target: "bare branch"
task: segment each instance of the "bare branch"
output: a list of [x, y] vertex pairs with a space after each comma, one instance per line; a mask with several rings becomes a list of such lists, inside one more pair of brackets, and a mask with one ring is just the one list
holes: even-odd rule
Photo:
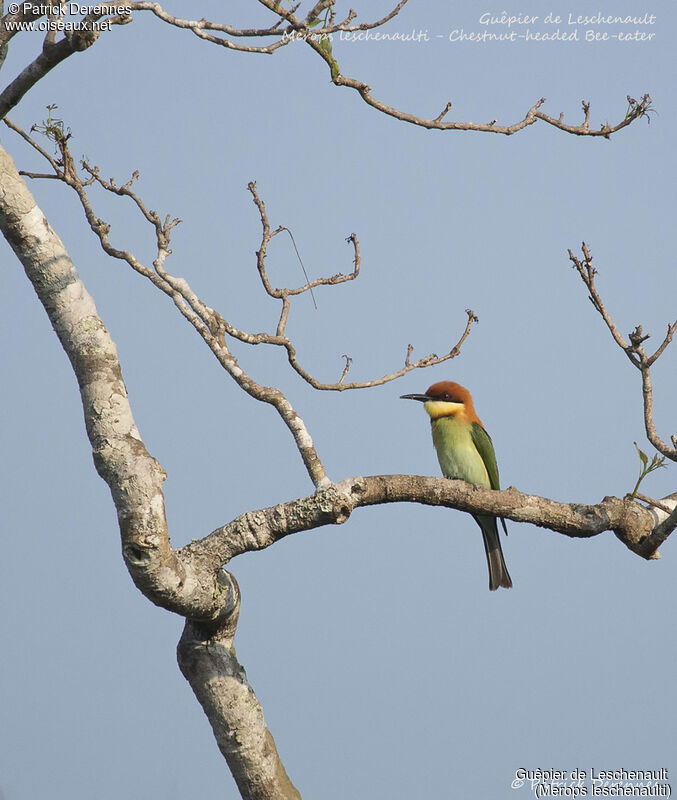
[[322, 12], [334, 6], [335, 0], [319, 0], [316, 4], [308, 13], [304, 21], [304, 24], [308, 25], [316, 20]]
[[674, 323], [668, 325], [666, 336], [661, 344], [654, 353], [654, 354], [647, 359], [647, 365], [650, 366], [660, 357], [666, 348], [671, 342], [674, 334], [677, 329], [677, 321]]
[[345, 354], [340, 357], [345, 358], [346, 362], [340, 378], [338, 382], [339, 385], [343, 383], [349, 371], [352, 362], [352, 358]]
[[604, 305], [597, 291], [595, 284], [596, 269], [592, 265], [592, 255], [584, 241], [582, 245], [583, 260], [577, 258], [569, 248], [568, 252], [569, 258], [589, 291], [589, 298], [595, 308], [602, 317], [616, 343], [624, 352], [634, 366], [640, 371], [642, 379], [643, 405], [645, 429], [648, 440], [662, 455], [677, 462], [677, 437], [672, 437], [672, 447], [668, 446], [658, 435], [653, 418], [653, 391], [650, 370], [652, 365], [663, 353], [670, 343], [677, 328], [677, 321], [669, 325], [664, 340], [651, 357], [647, 356], [643, 344], [651, 335], [644, 333], [640, 324], [628, 335], [629, 343], [624, 339]]
[[[259, 211], [263, 230], [261, 244], [257, 253], [257, 267], [262, 284], [267, 294], [273, 298], [280, 299], [301, 294], [319, 286], [333, 286], [358, 278], [360, 265], [359, 244], [355, 234], [350, 235], [346, 240], [353, 243], [355, 251], [355, 263], [353, 272], [347, 275], [340, 273], [328, 278], [321, 278], [296, 288], [275, 288], [270, 284], [265, 265], [268, 245], [272, 239], [282, 231], [290, 232], [286, 226], [279, 226], [276, 230], [271, 229], [264, 203], [258, 195], [255, 182], [251, 181], [247, 186]], [[284, 325], [281, 332], [284, 333]]]
[[575, 257], [570, 249], [568, 251], [569, 257], [584, 283], [590, 292], [589, 297], [595, 309], [599, 312], [616, 342], [630, 359], [635, 366], [640, 366], [631, 348], [626, 342], [605, 308], [596, 290], [595, 283], [596, 270], [592, 265], [592, 257], [586, 243], [582, 242], [582, 251], [585, 259], [582, 261]]
[[33, 179], [54, 179], [59, 180], [58, 176], [54, 174], [34, 173], [27, 171], [20, 170], [19, 173], [22, 176], [27, 177]]
[[336, 32], [365, 29], [383, 24], [397, 14], [404, 4], [400, 2], [390, 15], [371, 25], [350, 27], [341, 25], [315, 30], [308, 29], [306, 22], [295, 17], [293, 12], [283, 9], [277, 0], [258, 0], [261, 4], [287, 21], [295, 31], [304, 34], [301, 38], [310, 47], [328, 64], [333, 84], [353, 88], [367, 104], [385, 114], [400, 120], [429, 129], [487, 132], [511, 135], [531, 125], [539, 119], [563, 131], [577, 135], [609, 138], [614, 133], [629, 125], [641, 116], [647, 116], [651, 108], [651, 97], [646, 93], [640, 103], [635, 102], [620, 122], [613, 126], [606, 123], [598, 130], [589, 128], [590, 104], [583, 101], [585, 116], [583, 123], [577, 126], [564, 124], [562, 114], [556, 120], [539, 110], [546, 98], [541, 98], [527, 112], [522, 120], [506, 126], [497, 125], [495, 120], [489, 123], [455, 122], [446, 122], [442, 120], [450, 109], [451, 104], [435, 119], [426, 119], [391, 107], [373, 97], [369, 86], [363, 82], [343, 75], [326, 37]]
[[382, 385], [395, 380], [414, 370], [437, 365], [453, 358], [459, 355], [463, 344], [469, 335], [473, 323], [479, 321], [472, 311], [467, 310], [468, 317], [465, 328], [459, 339], [449, 352], [440, 357], [433, 354], [423, 357], [414, 362], [410, 362], [409, 358], [413, 349], [409, 344], [403, 368], [374, 379], [344, 383], [352, 358], [349, 359], [338, 382], [333, 384], [322, 383], [301, 367], [296, 358], [296, 351], [293, 345], [289, 341], [284, 345], [287, 351], [289, 364], [308, 383], [316, 389], [326, 391], [338, 391], [367, 388]]
[[[445, 117], [452, 107], [452, 103], [449, 101], [439, 115], [435, 118], [434, 122], [440, 122]], [[495, 124], [495, 120], [490, 124], [492, 125]]]
[[669, 447], [659, 436], [656, 429], [653, 417], [653, 391], [650, 371], [650, 367], [645, 362], [646, 357], [643, 352], [639, 354], [642, 359], [642, 365], [640, 369], [642, 377], [642, 383], [644, 418], [646, 435], [651, 444], [664, 456], [674, 461], [677, 461], [677, 447]]
[[640, 102], [627, 113], [623, 120], [612, 126], [605, 122], [599, 129], [589, 129], [590, 109], [590, 104], [585, 101], [582, 103], [585, 115], [584, 122], [578, 126], [564, 124], [562, 113], [555, 119], [540, 111], [536, 113], [537, 118], [563, 131], [576, 135], [599, 137], [609, 139], [611, 135], [623, 129], [639, 118], [644, 117], [649, 118], [648, 114], [652, 111], [650, 95], [645, 94]]
[[443, 121], [451, 106], [450, 102], [437, 118], [427, 119], [389, 106], [373, 97], [371, 87], [362, 81], [344, 76], [338, 72], [335, 59], [309, 36], [305, 42], [323, 58], [330, 68], [334, 85], [355, 89], [366, 104], [395, 119], [429, 129], [484, 132], [512, 135], [541, 120], [565, 132], [581, 136], [603, 137], [608, 139], [613, 134], [631, 124], [637, 117], [627, 117], [614, 126], [604, 125], [599, 129], [590, 129], [587, 121], [580, 125], [571, 125], [564, 123], [562, 115], [556, 119], [539, 110], [545, 102], [545, 98], [541, 98], [528, 110], [523, 119], [509, 125], [498, 125], [495, 119], [488, 123], [476, 123], [464, 121]]
[[64, 38], [57, 43], [45, 42], [42, 51], [33, 62], [22, 71], [0, 94], [0, 119], [4, 118], [7, 113], [18, 104], [23, 97], [36, 83], [61, 62], [74, 53], [86, 49], [94, 43], [98, 37], [99, 32], [93, 30], [89, 31], [85, 30], [69, 38]]
[[[205, 19], [195, 20], [184, 19], [170, 14], [158, 3], [141, 0], [127, 4], [131, 11], [148, 11], [167, 24], [189, 31], [200, 38], [228, 49], [252, 53], [270, 54], [297, 38], [302, 40], [324, 60], [328, 66], [333, 84], [354, 89], [368, 105], [396, 119], [429, 129], [486, 132], [511, 135], [541, 120], [567, 133], [608, 138], [641, 117], [650, 119], [651, 97], [646, 93], [639, 102], [628, 96], [628, 109], [623, 119], [615, 125], [604, 124], [598, 129], [590, 128], [590, 103], [583, 101], [584, 121], [579, 125], [566, 125], [561, 113], [558, 118], [551, 117], [540, 110], [546, 98], [541, 98], [528, 110], [523, 119], [509, 125], [498, 125], [495, 119], [488, 123], [476, 123], [464, 121], [444, 121], [451, 108], [450, 102], [436, 118], [429, 119], [396, 109], [373, 97], [369, 86], [363, 82], [343, 75], [332, 51], [331, 36], [336, 33], [355, 34], [385, 25], [400, 12], [407, 0], [402, 0], [384, 17], [376, 21], [350, 25], [356, 15], [352, 9], [345, 20], [336, 25], [333, 18], [333, 1], [319, 0], [303, 20], [294, 16], [297, 8], [285, 9], [278, 0], [259, 0], [276, 18], [270, 27], [243, 29]], [[74, 52], [90, 47], [99, 35], [99, 20], [110, 14], [101, 25], [106, 28], [131, 22], [130, 14], [119, 14], [119, 5], [113, 2], [103, 2], [94, 7], [96, 13], [90, 13], [78, 23], [79, 28], [56, 43], [51, 33], [45, 41], [42, 54], [11, 83], [0, 96], [0, 118], [6, 114], [41, 77]], [[16, 30], [16, 20], [7, 14], [0, 25], [0, 52], [3, 40], [11, 37]], [[276, 41], [266, 45], [239, 44], [237, 38], [261, 38], [276, 37]], [[330, 24], [323, 27], [313, 27], [319, 14], [326, 9], [329, 13]]]
[[[62, 39], [56, 41], [56, 29], [48, 31], [43, 42], [42, 52], [0, 93], [0, 119], [4, 118], [11, 109], [16, 106], [26, 93], [41, 79], [60, 63], [74, 53], [83, 51], [95, 44], [102, 30], [110, 30], [112, 26], [123, 25], [131, 21], [130, 15], [117, 13], [120, 4], [104, 3], [97, 6], [92, 6], [92, 11], [84, 16], [74, 25], [73, 29], [66, 30]], [[21, 23], [34, 21], [44, 14], [46, 6], [35, 4], [33, 12], [28, 8], [29, 4], [23, 4], [19, 12], [5, 15], [0, 22], [0, 48], [17, 32]], [[54, 13], [50, 14], [50, 19], [55, 22], [63, 18], [64, 8], [56, 4]], [[101, 22], [110, 7], [114, 15]]]
[[[226, 24], [209, 21], [205, 19], [195, 20], [190, 20], [177, 17], [167, 12], [158, 2], [141, 1], [128, 3], [132, 11], [150, 11], [159, 19], [175, 27], [196, 32], [212, 31], [225, 34], [237, 38], [261, 38], [269, 36], [280, 37], [283, 32], [279, 27], [282, 17], [278, 15], [277, 21], [271, 26], [264, 28], [241, 29]], [[259, 52], [267, 52], [265, 48], [254, 48]], [[223, 44], [222, 40], [217, 42], [219, 44]]]
[[[355, 233], [346, 238], [355, 251], [353, 272], [310, 280], [303, 265], [307, 283], [295, 288], [276, 288], [270, 283], [265, 264], [267, 248], [271, 240], [282, 231], [292, 232], [283, 225], [272, 231], [264, 203], [259, 196], [254, 181], [248, 187], [260, 216], [262, 227], [262, 239], [257, 255], [257, 267], [263, 287], [268, 295], [281, 301], [282, 307], [275, 334], [246, 332], [234, 326], [199, 299], [184, 279], [174, 277], [165, 270], [165, 262], [171, 251], [169, 247], [171, 230], [179, 221], [168, 216], [163, 223], [155, 211], [149, 210], [132, 188], [138, 176], [138, 171], [122, 186], [101, 177], [99, 169], [83, 161], [82, 168], [90, 177], [84, 182], [78, 174], [68, 147], [68, 137], [58, 135], [54, 137], [62, 159], [54, 159], [20, 128], [7, 119], [6, 124], [15, 131], [49, 162], [58, 178], [71, 187], [79, 198], [89, 224], [107, 254], [125, 262], [171, 298], [181, 313], [194, 327], [225, 369], [251, 396], [275, 406], [292, 432], [307, 469], [316, 487], [328, 480], [308, 433], [298, 415], [278, 390], [259, 386], [242, 371], [227, 345], [225, 335], [249, 344], [266, 344], [283, 347], [290, 365], [299, 376], [316, 389], [326, 391], [340, 391], [378, 386], [395, 380], [413, 370], [440, 364], [457, 356], [477, 319], [472, 310], [466, 310], [467, 322], [458, 340], [445, 355], [430, 354], [411, 362], [413, 347], [409, 345], [403, 367], [376, 378], [362, 381], [345, 382], [352, 359], [348, 359], [339, 380], [334, 383], [324, 383], [308, 372], [299, 362], [295, 345], [286, 333], [292, 297], [321, 286], [334, 286], [358, 278], [361, 264], [359, 242]], [[131, 252], [114, 247], [110, 240], [110, 225], [96, 215], [85, 189], [92, 183], [109, 192], [130, 198], [155, 231], [157, 253], [152, 269], [142, 264]], [[292, 236], [292, 240], [298, 256], [298, 250]]]
[[348, 360], [339, 381], [335, 383], [325, 383], [320, 381], [304, 369], [298, 361], [296, 348], [293, 343], [286, 335], [285, 328], [289, 313], [289, 298], [319, 286], [332, 286], [353, 280], [359, 276], [361, 262], [359, 244], [356, 234], [351, 234], [347, 239], [354, 247], [354, 270], [348, 274], [339, 273], [329, 278], [319, 278], [295, 289], [283, 288], [274, 288], [270, 283], [265, 265], [268, 245], [276, 235], [287, 228], [280, 226], [273, 230], [270, 224], [265, 205], [258, 194], [255, 182], [250, 182], [248, 186], [260, 216], [262, 228], [262, 237], [260, 246], [257, 252], [257, 266], [263, 287], [268, 295], [283, 301], [283, 308], [277, 330], [276, 342], [271, 339], [268, 343], [284, 346], [290, 366], [308, 383], [316, 389], [326, 391], [340, 391], [365, 388], [381, 385], [397, 379], [413, 370], [440, 364], [459, 355], [462, 346], [469, 335], [472, 324], [479, 320], [471, 310], [466, 310], [467, 320], [465, 328], [459, 339], [449, 352], [440, 357], [432, 354], [423, 357], [412, 363], [409, 359], [414, 348], [409, 345], [403, 368], [374, 379], [346, 383], [345, 379], [352, 359]]

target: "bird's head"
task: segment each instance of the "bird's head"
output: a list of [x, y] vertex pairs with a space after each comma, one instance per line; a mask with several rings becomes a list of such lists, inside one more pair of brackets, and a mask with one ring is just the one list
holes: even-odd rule
[[401, 399], [411, 399], [423, 402], [425, 410], [433, 420], [444, 416], [456, 417], [468, 422], [480, 422], [474, 410], [472, 398], [469, 391], [464, 387], [457, 383], [449, 381], [441, 381], [430, 386], [424, 394], [410, 394], [401, 396]]

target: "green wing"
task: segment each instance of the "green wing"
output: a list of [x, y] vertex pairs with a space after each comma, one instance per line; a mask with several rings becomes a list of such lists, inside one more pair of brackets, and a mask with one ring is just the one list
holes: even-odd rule
[[500, 489], [499, 480], [499, 474], [494, 449], [490, 436], [480, 424], [473, 422], [471, 430], [471, 438], [477, 450], [483, 461], [489, 477], [491, 488], [495, 490]]

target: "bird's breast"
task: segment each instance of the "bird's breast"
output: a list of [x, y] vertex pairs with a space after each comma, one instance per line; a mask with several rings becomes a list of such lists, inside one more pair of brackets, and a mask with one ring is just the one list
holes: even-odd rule
[[490, 488], [490, 480], [483, 460], [473, 442], [470, 424], [450, 417], [444, 417], [431, 420], [433, 441], [443, 475], [448, 478], [459, 479]]

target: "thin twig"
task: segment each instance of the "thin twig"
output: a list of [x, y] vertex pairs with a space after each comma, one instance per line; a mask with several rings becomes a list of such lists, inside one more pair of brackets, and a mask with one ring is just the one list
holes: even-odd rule
[[640, 493], [636, 492], [633, 496], [638, 499], [653, 507], [658, 508], [667, 513], [667, 514], [671, 514], [674, 509], [662, 503]]

